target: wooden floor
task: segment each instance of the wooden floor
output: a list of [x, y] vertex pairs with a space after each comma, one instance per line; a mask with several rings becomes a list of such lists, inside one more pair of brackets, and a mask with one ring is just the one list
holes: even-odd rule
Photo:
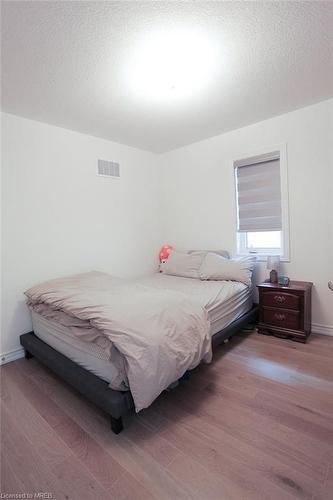
[[1, 491], [6, 493], [29, 492], [52, 493], [54, 499], [115, 499], [119, 500], [176, 499], [222, 500], [263, 499], [333, 499], [333, 338], [313, 335], [307, 345], [260, 335], [241, 333], [216, 350], [213, 364], [196, 368], [189, 380], [174, 390], [163, 394], [149, 409], [125, 419], [125, 430], [118, 436], [111, 433], [107, 416], [76, 393], [35, 360], [18, 360], [1, 368], [1, 417], [2, 432]]

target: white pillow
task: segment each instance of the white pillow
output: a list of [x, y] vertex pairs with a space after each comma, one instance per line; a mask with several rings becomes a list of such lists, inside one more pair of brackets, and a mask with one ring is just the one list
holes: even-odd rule
[[200, 268], [200, 280], [229, 280], [242, 282], [247, 285], [251, 285], [252, 271], [255, 265], [256, 257], [243, 257], [235, 259], [226, 259], [216, 254], [208, 253], [205, 257]]
[[169, 255], [168, 259], [164, 265], [162, 270], [164, 274], [184, 277], [200, 279], [199, 273], [200, 267], [203, 261], [204, 255], [197, 255], [184, 253], [175, 251], [171, 251]]
[[228, 259], [230, 258], [229, 252], [225, 250], [191, 250], [186, 253], [193, 254], [202, 254], [202, 253], [206, 255], [208, 253], [213, 253], [221, 256]]

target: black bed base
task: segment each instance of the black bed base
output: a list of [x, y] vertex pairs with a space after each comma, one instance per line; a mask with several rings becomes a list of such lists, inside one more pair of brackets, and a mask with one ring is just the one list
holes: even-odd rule
[[[20, 335], [20, 342], [24, 349], [26, 360], [35, 357], [84, 396], [110, 415], [112, 431], [116, 434], [120, 433], [123, 428], [122, 416], [130, 411], [134, 409], [134, 403], [130, 391], [122, 392], [111, 389], [107, 383], [95, 375], [81, 367], [71, 360], [57, 351], [41, 340], [32, 332]], [[254, 305], [252, 309], [230, 325], [213, 336], [212, 341], [213, 348], [222, 343], [247, 325], [256, 323], [258, 318], [258, 306]]]
[[114, 433], [118, 434], [123, 429], [122, 420], [122, 415], [134, 408], [133, 400], [130, 391], [123, 392], [114, 390], [109, 388], [109, 384], [60, 353], [41, 340], [32, 332], [20, 336], [20, 342], [24, 349], [26, 358], [36, 357], [41, 362], [88, 399], [98, 406], [111, 416], [111, 427]]

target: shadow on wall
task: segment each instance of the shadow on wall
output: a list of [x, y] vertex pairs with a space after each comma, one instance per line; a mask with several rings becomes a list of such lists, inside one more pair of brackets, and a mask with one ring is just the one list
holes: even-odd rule
[[28, 307], [26, 303], [25, 296], [22, 291], [22, 299], [17, 302], [10, 321], [9, 326], [10, 331], [14, 329], [19, 332], [26, 333], [32, 330], [32, 326], [31, 315]]

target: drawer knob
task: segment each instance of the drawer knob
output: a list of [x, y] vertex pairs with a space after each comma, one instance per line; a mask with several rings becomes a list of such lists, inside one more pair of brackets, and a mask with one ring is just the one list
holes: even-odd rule
[[281, 303], [280, 304], [285, 302], [286, 298], [284, 296], [280, 295], [276, 295], [275, 294], [274, 299], [277, 303]]
[[285, 314], [279, 313], [275, 313], [275, 318], [281, 321], [285, 320], [286, 318]]

